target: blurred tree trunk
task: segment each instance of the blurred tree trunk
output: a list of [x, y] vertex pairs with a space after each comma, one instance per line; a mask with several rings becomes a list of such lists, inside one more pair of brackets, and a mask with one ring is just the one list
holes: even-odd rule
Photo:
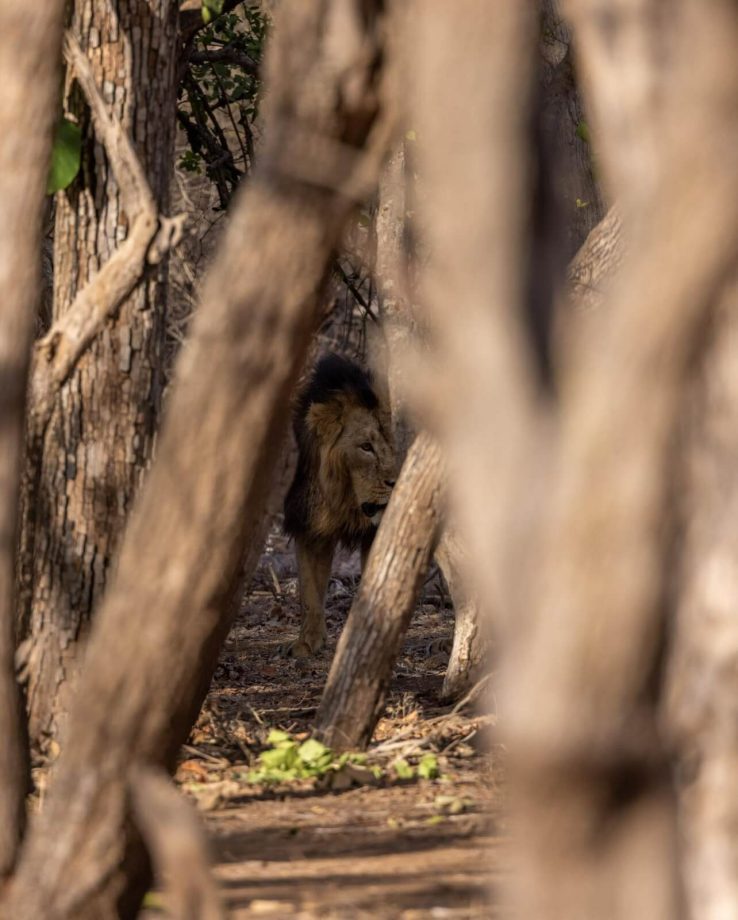
[[623, 205], [625, 259], [589, 341], [567, 354], [554, 388], [542, 388], [531, 357], [522, 266], [528, 261], [524, 219], [530, 211], [524, 141], [525, 81], [532, 24], [522, 4], [502, 3], [492, 24], [485, 4], [471, 0], [451, 10], [439, 1], [418, 16], [415, 126], [423, 140], [420, 170], [428, 190], [422, 201], [430, 255], [424, 279], [434, 347], [432, 367], [420, 382], [449, 464], [451, 493], [482, 600], [488, 606], [501, 597], [507, 616], [507, 697], [512, 783], [522, 861], [518, 889], [521, 915], [542, 918], [673, 918], [681, 915], [676, 856], [675, 806], [667, 747], [659, 723], [660, 668], [666, 633], [664, 611], [673, 591], [673, 450], [692, 363], [702, 352], [718, 289], [734, 266], [738, 240], [736, 148], [738, 80], [734, 52], [738, 38], [735, 3], [682, 1], [666, 17], [659, 2], [612, 3], [605, 16], [597, 4], [576, 0], [567, 3], [588, 75], [587, 87], [608, 191]]
[[[408, 212], [410, 208], [410, 183], [407, 144], [401, 139], [386, 163], [380, 181], [376, 226], [376, 272], [380, 287], [380, 312], [384, 342], [384, 353], [394, 436], [399, 458], [403, 462], [412, 440], [413, 433], [407, 407], [408, 391], [405, 368], [408, 356], [422, 346], [420, 339], [422, 333], [410, 299], [414, 254], [409, 250]], [[477, 603], [464, 583], [462, 546], [453, 526], [446, 519], [440, 537], [430, 530], [426, 534], [427, 551], [436, 545], [435, 561], [441, 570], [454, 606], [455, 625], [450, 657], [441, 693], [442, 700], [462, 695], [469, 689], [483, 658], [484, 638]], [[403, 594], [410, 607], [407, 611], [394, 610], [393, 615], [406, 633], [417, 598], [417, 591], [408, 590]], [[383, 660], [381, 668], [389, 673], [395, 662]], [[401, 22], [394, 41], [400, 46], [403, 34]], [[411, 570], [405, 576], [411, 585], [417, 574]], [[402, 644], [400, 640], [391, 644], [398, 655]], [[389, 653], [390, 646], [385, 646], [380, 654], [385, 658]], [[339, 707], [335, 703], [332, 708], [336, 719]], [[347, 698], [347, 711], [353, 709]], [[371, 669], [380, 669], [379, 661]]]
[[61, 53], [62, 0], [54, 0], [29, 8], [25, 0], [12, 0], [0, 6], [0, 162], [0, 288], [4, 291], [0, 308], [0, 738], [0, 881], [12, 870], [25, 822], [25, 798], [29, 781], [24, 717], [14, 669], [16, 592], [14, 575], [17, 535], [18, 496], [23, 448], [23, 417], [31, 345], [40, 291], [40, 260], [43, 205], [48, 173], [53, 123], [56, 116]]
[[706, 346], [694, 368], [688, 396], [685, 402], [680, 452], [683, 456], [682, 471], [674, 490], [684, 534], [678, 550], [680, 576], [675, 590], [676, 608], [675, 636], [668, 671], [667, 715], [673, 730], [679, 759], [678, 780], [682, 826], [684, 875], [692, 920], [718, 920], [738, 916], [738, 790], [738, 614], [738, 542], [735, 523], [738, 512], [738, 312], [738, 258], [735, 271], [717, 303], [716, 318], [707, 335]]
[[287, 418], [290, 396], [321, 313], [315, 304], [329, 274], [333, 254], [355, 205], [373, 191], [389, 133], [382, 117], [383, 4], [335, 0], [322, 4], [303, 4], [278, 10], [267, 60], [266, 131], [260, 163], [237, 201], [193, 321], [190, 344], [180, 354], [157, 455], [125, 534], [113, 578], [94, 625], [45, 809], [33, 828], [4, 906], [6, 915], [21, 920], [134, 916], [148, 879], [130, 823], [130, 790], [140, 767], [171, 767], [205, 696], [229, 622], [243, 551], [260, 533], [264, 503]]
[[[56, 406], [40, 444], [33, 444], [22, 536], [20, 634], [24, 644], [30, 736], [38, 747], [57, 732], [59, 718], [65, 711], [92, 610], [103, 594], [110, 568], [136, 490], [152, 455], [162, 393], [167, 270], [166, 262], [148, 271], [82, 358], [56, 398]], [[177, 0], [155, 0], [146, 4], [123, 0], [114, 7], [91, 0], [74, 0], [71, 27], [87, 54], [96, 82], [110, 108], [132, 138], [159, 207], [166, 209], [173, 174]], [[67, 79], [64, 107], [83, 125], [83, 159], [80, 175], [68, 190], [57, 195], [54, 261], [54, 318], [64, 315], [77, 295], [125, 240], [132, 215], [124, 213], [120, 191], [101, 143], [92, 129], [87, 106], [76, 84]]]

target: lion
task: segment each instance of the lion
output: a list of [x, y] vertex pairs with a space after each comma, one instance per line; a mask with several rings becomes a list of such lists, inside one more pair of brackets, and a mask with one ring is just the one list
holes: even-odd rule
[[396, 459], [388, 413], [373, 384], [371, 374], [352, 361], [335, 354], [329, 354], [317, 363], [308, 382], [298, 396], [294, 417], [294, 428], [298, 450], [296, 473], [284, 503], [284, 529], [295, 540], [300, 594], [301, 622], [299, 637], [286, 651], [291, 657], [305, 658], [316, 654], [326, 643], [324, 600], [335, 550], [339, 544], [350, 549], [360, 548], [363, 566], [396, 479]]

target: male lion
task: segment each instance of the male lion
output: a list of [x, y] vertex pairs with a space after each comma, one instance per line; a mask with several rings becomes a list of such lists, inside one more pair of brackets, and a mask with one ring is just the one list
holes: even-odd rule
[[391, 437], [388, 413], [381, 404], [369, 374], [350, 360], [331, 353], [320, 360], [298, 398], [294, 419], [298, 453], [296, 473], [285, 500], [285, 531], [295, 539], [300, 591], [301, 623], [299, 637], [288, 649], [293, 657], [310, 657], [322, 648], [327, 637], [323, 605], [335, 549], [339, 543], [351, 549], [360, 548], [364, 563], [395, 481], [396, 461]]

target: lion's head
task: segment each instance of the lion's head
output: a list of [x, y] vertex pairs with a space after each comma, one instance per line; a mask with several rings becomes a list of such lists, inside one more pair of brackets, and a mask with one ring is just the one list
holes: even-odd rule
[[396, 475], [396, 462], [387, 409], [382, 405], [368, 373], [352, 362], [335, 355], [329, 355], [318, 363], [309, 382], [298, 400], [295, 423], [299, 455], [295, 479], [285, 502], [285, 526], [289, 533], [322, 539], [337, 539], [350, 546], [355, 545], [377, 524], [389, 499]]

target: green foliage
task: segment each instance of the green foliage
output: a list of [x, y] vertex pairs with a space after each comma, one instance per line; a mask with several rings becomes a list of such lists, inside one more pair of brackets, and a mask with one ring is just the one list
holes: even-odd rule
[[51, 165], [47, 185], [47, 193], [51, 195], [68, 187], [74, 180], [79, 172], [81, 160], [81, 129], [77, 124], [65, 118], [61, 118], [58, 122], [52, 150]]
[[224, 0], [202, 0], [201, 13], [203, 21], [207, 24], [216, 16], [220, 15], [222, 13]]
[[436, 779], [440, 774], [439, 768], [436, 756], [431, 753], [426, 753], [421, 759], [416, 767], [411, 766], [405, 759], [399, 759], [394, 762], [392, 766], [399, 779], [406, 780], [410, 780], [415, 778], [428, 779]]
[[272, 746], [259, 755], [259, 769], [249, 772], [247, 778], [249, 782], [269, 784], [287, 782], [298, 779], [307, 779], [321, 776], [330, 771], [338, 769], [350, 760], [351, 755], [342, 755], [337, 760], [332, 750], [317, 740], [312, 738], [300, 743], [284, 731], [272, 730], [267, 739], [267, 743]]
[[196, 34], [191, 50], [195, 60], [188, 63], [179, 92], [178, 119], [187, 137], [189, 148], [180, 158], [179, 166], [189, 172], [204, 173], [214, 182], [219, 194], [222, 208], [227, 206], [240, 180], [251, 169], [253, 156], [253, 126], [258, 115], [261, 87], [259, 71], [268, 28], [268, 19], [260, 8], [240, 4], [231, 12], [223, 13], [223, 0], [203, 0], [201, 10], [205, 26]]
[[403, 759], [398, 759], [393, 764], [393, 768], [399, 779], [406, 780], [412, 779], [414, 776], [414, 769]]
[[434, 754], [428, 753], [421, 758], [417, 768], [418, 777], [425, 779], [436, 779], [440, 774], [437, 758]]
[[[269, 785], [322, 777], [330, 778], [332, 788], [339, 788], [341, 784], [332, 782], [337, 779], [346, 779], [348, 783], [342, 787], [347, 789], [352, 780], [361, 783], [379, 781], [386, 774], [379, 765], [366, 766], [367, 758], [365, 754], [349, 752], [336, 755], [333, 750], [314, 738], [309, 738], [301, 743], [284, 730], [272, 729], [267, 738], [268, 748], [259, 755], [258, 768], [249, 772], [246, 778], [248, 782]], [[440, 774], [437, 758], [433, 753], [423, 755], [417, 765], [413, 766], [404, 759], [398, 759], [391, 765], [395, 776], [401, 780], [426, 779], [437, 779]]]

